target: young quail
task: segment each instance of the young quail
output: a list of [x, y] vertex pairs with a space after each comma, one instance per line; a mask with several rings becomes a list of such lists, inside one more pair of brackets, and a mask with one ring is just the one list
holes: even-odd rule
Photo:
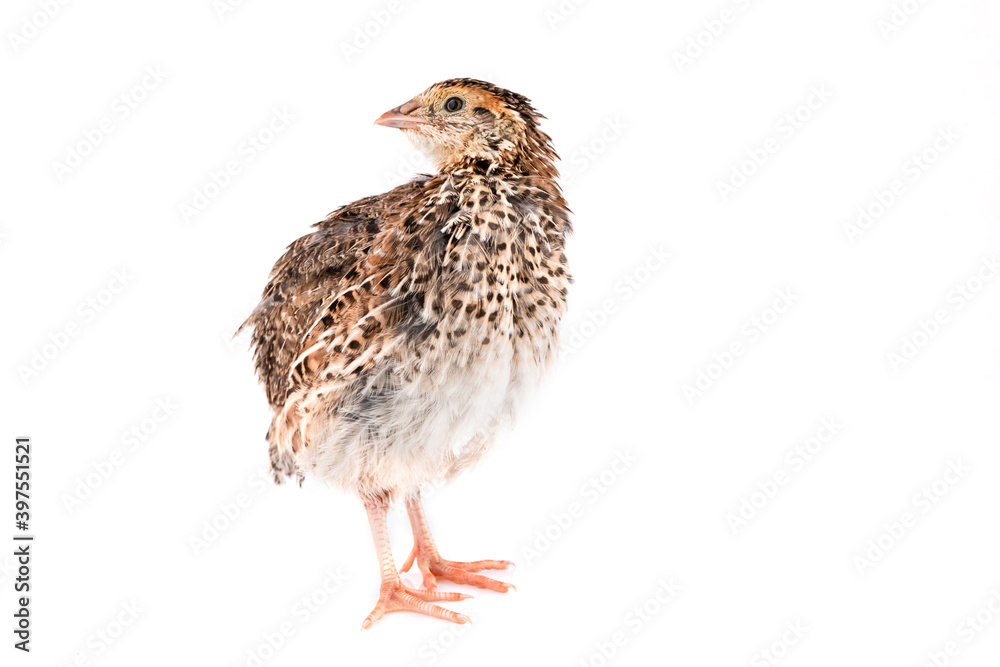
[[[437, 83], [411, 100], [377, 118], [376, 124], [399, 129], [434, 162], [438, 172], [338, 209], [291, 245], [273, 268], [261, 301], [243, 325], [253, 327], [256, 368], [275, 413], [267, 437], [274, 481], [310, 476], [358, 494], [367, 510], [382, 574], [379, 601], [362, 626], [366, 629], [386, 613], [405, 609], [464, 624], [469, 618], [431, 603], [469, 597], [436, 591], [436, 578], [504, 592], [512, 586], [476, 573], [509, 567], [510, 561], [453, 562], [441, 558], [428, 528], [418, 489], [427, 482], [450, 479], [481, 459], [557, 354], [559, 325], [571, 280], [564, 251], [571, 224], [554, 163], [557, 158], [549, 137], [537, 127], [541, 117], [525, 97], [479, 80], [453, 79]], [[401, 571], [416, 563], [423, 576], [423, 590], [403, 586], [393, 561], [386, 527], [388, 503], [398, 499], [406, 503], [414, 536], [414, 548]]]

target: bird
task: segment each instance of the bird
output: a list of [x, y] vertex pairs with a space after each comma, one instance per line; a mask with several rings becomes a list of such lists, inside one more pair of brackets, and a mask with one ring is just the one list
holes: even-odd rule
[[[439, 579], [500, 592], [514, 590], [512, 585], [478, 573], [513, 567], [511, 560], [450, 561], [442, 558], [430, 531], [419, 491], [424, 485], [450, 481], [484, 458], [500, 434], [510, 429], [518, 410], [558, 359], [560, 326], [572, 281], [565, 250], [573, 225], [560, 183], [552, 139], [538, 127], [542, 116], [525, 96], [475, 78], [445, 79], [377, 118], [375, 125], [397, 129], [432, 162], [434, 170], [384, 193], [341, 206], [290, 245], [272, 268], [260, 301], [239, 330], [250, 328], [255, 368], [274, 414], [266, 435], [271, 473], [276, 483], [314, 479], [357, 496], [365, 506], [379, 563], [380, 583], [378, 602], [361, 627], [367, 629], [388, 612], [411, 611], [461, 624], [470, 618], [433, 603], [463, 600], [471, 595], [436, 590]], [[388, 538], [388, 509], [404, 503], [415, 540], [409, 557], [397, 571]], [[399, 576], [416, 564], [423, 588], [406, 587]]]

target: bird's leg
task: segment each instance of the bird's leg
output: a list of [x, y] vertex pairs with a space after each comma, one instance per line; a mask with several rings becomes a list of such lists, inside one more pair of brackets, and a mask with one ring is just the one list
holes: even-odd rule
[[367, 629], [386, 613], [397, 611], [412, 611], [458, 623], [465, 623], [469, 621], [468, 617], [429, 603], [433, 601], [452, 601], [465, 599], [470, 596], [459, 593], [443, 593], [427, 590], [415, 590], [404, 586], [401, 582], [392, 557], [387, 530], [387, 517], [388, 501], [384, 498], [368, 499], [365, 504], [380, 565], [381, 583], [379, 598], [375, 607], [363, 623], [362, 629]]
[[406, 503], [414, 538], [414, 547], [400, 571], [406, 572], [415, 562], [422, 574], [424, 588], [429, 591], [436, 590], [436, 579], [441, 578], [460, 584], [466, 584], [501, 592], [506, 592], [515, 588], [512, 584], [496, 580], [476, 573], [481, 570], [502, 570], [514, 565], [510, 560], [483, 560], [471, 562], [457, 562], [445, 560], [440, 556], [431, 534], [418, 492], [407, 497]]

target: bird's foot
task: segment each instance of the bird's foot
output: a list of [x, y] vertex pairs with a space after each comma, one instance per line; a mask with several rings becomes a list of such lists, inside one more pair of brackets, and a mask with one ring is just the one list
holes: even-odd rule
[[400, 569], [400, 572], [408, 571], [415, 561], [422, 575], [424, 588], [428, 591], [435, 591], [437, 578], [445, 579], [457, 584], [465, 584], [500, 592], [507, 592], [516, 589], [514, 585], [477, 574], [480, 570], [504, 570], [514, 566], [513, 562], [505, 560], [483, 560], [471, 562], [458, 562], [446, 560], [440, 557], [436, 550], [421, 549], [420, 545], [415, 545], [410, 555]]
[[430, 603], [436, 601], [457, 601], [472, 597], [466, 594], [449, 592], [438, 592], [434, 590], [416, 590], [404, 586], [398, 578], [384, 580], [381, 585], [379, 598], [375, 607], [362, 624], [362, 629], [368, 629], [386, 613], [398, 611], [408, 611], [415, 612], [461, 624], [470, 622], [469, 617]]

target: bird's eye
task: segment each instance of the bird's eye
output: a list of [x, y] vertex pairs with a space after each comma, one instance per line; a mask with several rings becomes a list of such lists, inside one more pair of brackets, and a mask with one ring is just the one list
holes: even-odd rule
[[462, 98], [458, 97], [450, 97], [445, 101], [444, 105], [444, 109], [450, 113], [454, 113], [459, 111], [464, 108], [465, 102]]

